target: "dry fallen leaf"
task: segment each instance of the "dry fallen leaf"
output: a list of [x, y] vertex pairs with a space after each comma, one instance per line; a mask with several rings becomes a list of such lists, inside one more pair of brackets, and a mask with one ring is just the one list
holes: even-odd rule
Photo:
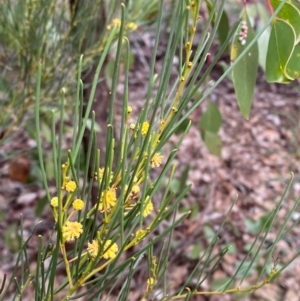
[[27, 156], [25, 155], [21, 155], [23, 156], [16, 157], [10, 160], [9, 165], [8, 173], [11, 180], [21, 182], [21, 183], [25, 183], [27, 180], [29, 175], [30, 169], [30, 162]]

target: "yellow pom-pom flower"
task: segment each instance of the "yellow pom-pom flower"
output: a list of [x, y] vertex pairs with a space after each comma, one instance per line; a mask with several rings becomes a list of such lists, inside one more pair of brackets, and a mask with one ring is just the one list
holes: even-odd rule
[[69, 181], [68, 184], [67, 182], [65, 187], [67, 191], [72, 193], [73, 192], [74, 192], [77, 187], [76, 183], [74, 182], [76, 181]]
[[[116, 243], [112, 243], [112, 241], [111, 240], [107, 240], [105, 243], [103, 250], [104, 253], [100, 256], [106, 259], [111, 259], [115, 258], [118, 251], [118, 247]], [[97, 256], [99, 252], [99, 245], [97, 240], [94, 240], [90, 243], [88, 243], [87, 251], [93, 258]]]
[[[99, 181], [101, 182], [103, 178], [105, 168], [103, 167], [101, 168], [99, 168]], [[109, 181], [111, 182], [113, 178], [113, 172], [111, 172], [110, 175], [110, 179]], [[96, 171], [95, 176], [96, 180], [98, 176], [97, 172]], [[109, 170], [108, 171], [109, 173]]]
[[154, 209], [153, 204], [151, 201], [151, 199], [150, 201], [148, 196], [146, 199], [146, 203], [145, 201], [146, 204], [143, 211], [143, 217], [148, 217], [146, 216], [150, 215], [153, 210]]
[[153, 277], [149, 278], [147, 281], [147, 285], [152, 286], [153, 286], [155, 281]]
[[133, 22], [129, 22], [126, 26], [127, 29], [134, 31], [137, 29], [137, 24]]
[[132, 107], [131, 106], [127, 106], [127, 122], [129, 120], [131, 115], [132, 109]]
[[99, 247], [98, 242], [97, 240], [93, 240], [90, 244], [89, 242], [88, 245], [87, 250], [88, 252], [93, 258], [96, 257], [99, 251]]
[[81, 223], [77, 222], [66, 221], [62, 228], [62, 233], [64, 241], [71, 241], [75, 239], [75, 238], [79, 238], [79, 237], [83, 232], [83, 227]]
[[109, 30], [111, 30], [113, 26], [120, 27], [121, 25], [121, 20], [118, 18], [116, 18], [112, 20], [112, 24], [108, 25], [107, 28]]
[[114, 188], [110, 188], [109, 190], [103, 191], [100, 204], [99, 206], [99, 210], [102, 212], [103, 211], [108, 211], [116, 205], [117, 199], [116, 191]]
[[72, 204], [74, 210], [78, 211], [82, 210], [84, 206], [84, 202], [80, 199], [75, 199]]
[[140, 190], [139, 186], [137, 185], [133, 185], [132, 190], [133, 193], [137, 194]]
[[137, 185], [133, 185], [133, 186], [129, 195], [129, 200], [132, 200], [138, 198], [140, 190], [139, 186]]
[[111, 259], [115, 258], [118, 251], [118, 247], [116, 243], [113, 243], [113, 245], [111, 240], [107, 240], [105, 243], [104, 248], [104, 254], [102, 256], [103, 258], [108, 259], [110, 258]]
[[141, 129], [141, 132], [142, 136], [146, 136], [149, 128], [149, 123], [147, 122], [143, 122]]
[[163, 156], [160, 155], [160, 153], [155, 153], [150, 161], [150, 165], [152, 168], [159, 167], [161, 165]]
[[137, 230], [136, 235], [136, 239], [139, 240], [143, 239], [145, 237], [147, 233], [147, 231], [142, 229], [138, 229], [140, 230]]
[[55, 208], [58, 207], [58, 197], [53, 197], [50, 202], [50, 205]]
[[116, 18], [112, 20], [112, 24], [115, 26], [120, 27], [121, 25], [121, 19], [117, 18]]

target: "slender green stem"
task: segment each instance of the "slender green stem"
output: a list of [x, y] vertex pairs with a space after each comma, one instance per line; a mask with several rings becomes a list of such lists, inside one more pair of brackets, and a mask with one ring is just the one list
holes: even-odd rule
[[62, 243], [61, 245], [60, 243], [60, 248], [63, 258], [65, 264], [65, 268], [66, 270], [69, 283], [69, 286], [71, 290], [73, 287], [72, 273], [71, 275], [71, 273], [69, 261], [68, 261], [66, 253], [65, 245]]

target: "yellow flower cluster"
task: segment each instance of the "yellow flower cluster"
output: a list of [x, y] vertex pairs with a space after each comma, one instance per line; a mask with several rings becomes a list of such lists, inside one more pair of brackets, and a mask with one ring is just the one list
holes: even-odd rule
[[136, 236], [136, 240], [138, 241], [142, 239], [146, 236], [147, 232], [146, 230], [140, 229], [138, 231], [137, 229]]
[[102, 192], [102, 196], [100, 201], [99, 210], [99, 211], [103, 212], [107, 212], [116, 205], [117, 200], [116, 189], [114, 188], [109, 188], [109, 189]]
[[59, 207], [58, 206], [58, 197], [53, 197], [50, 202], [50, 205], [55, 208]]
[[131, 120], [130, 119], [131, 113], [132, 111], [132, 107], [131, 106], [127, 106], [127, 121]]
[[153, 204], [151, 201], [151, 199], [150, 201], [148, 196], [146, 199], [146, 206], [144, 208], [143, 213], [143, 217], [148, 217], [146, 216], [150, 215], [153, 210], [154, 209]]
[[116, 19], [113, 19], [111, 24], [109, 25], [107, 25], [107, 29], [110, 30], [115, 26], [119, 28], [121, 25], [121, 20], [118, 18], [114, 18]]
[[118, 251], [118, 247], [116, 243], [113, 243], [113, 245], [111, 240], [107, 240], [104, 246], [104, 254], [101, 256], [106, 259], [111, 258], [111, 259], [115, 258]]
[[[103, 178], [105, 168], [103, 167], [101, 168], [99, 168], [99, 182], [101, 182]], [[110, 180], [109, 178], [110, 184], [113, 178], [113, 172], [111, 172], [110, 175]], [[95, 176], [96, 181], [98, 176], [97, 172], [96, 171]], [[109, 173], [109, 170], [108, 171]]]
[[[110, 30], [115, 26], [119, 28], [121, 27], [121, 19], [117, 18], [116, 18], [112, 20], [111, 25], [110, 23], [107, 27], [108, 30]], [[133, 22], [128, 22], [126, 25], [126, 29], [128, 30], [135, 31], [137, 28], [137, 24]]]
[[160, 153], [155, 153], [151, 159], [150, 161], [150, 165], [152, 168], [159, 167], [161, 165], [163, 156], [160, 155]]
[[91, 243], [88, 243], [87, 252], [88, 250], [88, 252], [93, 258], [97, 256], [99, 249], [98, 241], [94, 239]]
[[72, 205], [74, 210], [78, 211], [82, 210], [84, 206], [84, 202], [80, 199], [77, 199], [73, 201]]
[[154, 285], [154, 281], [155, 281], [153, 277], [149, 278], [147, 281], [147, 285], [149, 286], [153, 286]]
[[[111, 240], [107, 240], [103, 248], [103, 252], [105, 252], [100, 256], [103, 257], [105, 259], [111, 259], [115, 258], [118, 251], [118, 247], [116, 243], [112, 243], [112, 241]], [[91, 257], [95, 258], [98, 254], [99, 250], [99, 246], [98, 241], [94, 239], [91, 243], [88, 243], [87, 251], [91, 256]]]
[[131, 202], [131, 201], [137, 198], [138, 198], [140, 190], [139, 186], [137, 185], [133, 185], [133, 186], [129, 195], [129, 199], [128, 200], [130, 204]]
[[143, 122], [141, 129], [141, 132], [142, 136], [146, 136], [148, 132], [149, 127], [149, 123], [147, 122]]
[[67, 191], [72, 193], [73, 192], [74, 192], [77, 187], [76, 183], [74, 182], [76, 181], [68, 181], [66, 184], [65, 188]]
[[75, 239], [75, 238], [79, 238], [79, 237], [83, 232], [83, 227], [81, 223], [77, 222], [66, 221], [62, 228], [62, 233], [64, 242], [65, 241], [71, 241]]
[[133, 22], [128, 22], [130, 23], [126, 24], [126, 29], [133, 31], [135, 31], [137, 28], [137, 24]]

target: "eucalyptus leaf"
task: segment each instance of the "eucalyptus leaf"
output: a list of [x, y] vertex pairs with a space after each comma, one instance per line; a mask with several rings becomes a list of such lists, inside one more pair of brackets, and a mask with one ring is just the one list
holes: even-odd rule
[[219, 136], [215, 133], [208, 131], [204, 131], [203, 138], [204, 141], [206, 146], [210, 153], [216, 156], [220, 157], [221, 155], [222, 146], [222, 142]]
[[[232, 76], [234, 88], [236, 95], [239, 107], [242, 114], [245, 119], [249, 119], [252, 101], [257, 75], [258, 67], [258, 45], [256, 41], [245, 56], [236, 64], [232, 70]], [[253, 30], [246, 10], [244, 10], [242, 16], [242, 21], [233, 40], [231, 52], [231, 60], [233, 63], [236, 59], [251, 42], [255, 38], [255, 34]], [[246, 36], [243, 40], [243, 21], [246, 22], [247, 28]]]
[[300, 4], [298, 0], [287, 0], [286, 3], [288, 3], [292, 5], [300, 11]]
[[300, 77], [300, 42], [296, 45], [295, 45], [294, 49], [286, 67], [285, 73], [286, 73], [288, 77], [290, 77], [294, 79], [296, 79]]
[[[220, 21], [220, 23], [218, 27], [218, 34], [221, 46], [222, 45], [225, 43], [226, 39], [228, 36], [230, 29], [229, 19], [227, 14], [224, 10], [222, 13], [222, 15]], [[227, 49], [228, 51], [228, 48]]]
[[213, 102], [209, 102], [206, 110], [202, 115], [199, 122], [200, 130], [205, 130], [213, 133], [217, 133], [219, 130], [222, 124], [222, 117], [217, 105]]
[[[292, 26], [295, 32], [296, 38], [296, 42], [300, 42], [300, 13], [298, 9], [292, 5], [288, 3], [285, 3], [282, 8], [279, 12], [277, 16], [278, 18], [283, 20], [285, 21]], [[270, 0], [271, 4], [275, 10], [282, 2], [283, 1], [277, 0]]]
[[285, 21], [278, 19], [273, 21], [268, 47], [266, 65], [266, 78], [268, 82], [288, 83], [294, 78], [288, 78], [285, 72], [285, 69], [289, 59], [293, 51], [295, 43], [295, 33], [291, 25], [290, 25]]

